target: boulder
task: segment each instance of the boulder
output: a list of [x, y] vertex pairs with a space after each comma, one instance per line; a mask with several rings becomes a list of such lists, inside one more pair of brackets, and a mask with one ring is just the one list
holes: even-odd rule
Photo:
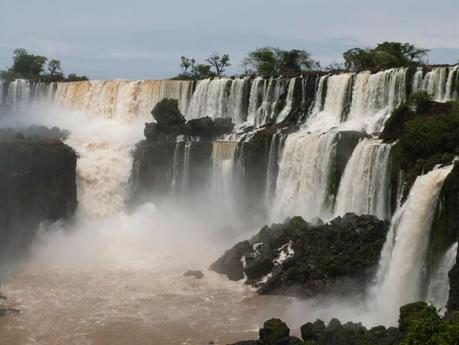
[[201, 270], [189, 270], [183, 274], [183, 276], [188, 277], [193, 277], [197, 279], [201, 279], [205, 276], [204, 275]]
[[158, 125], [155, 123], [145, 123], [144, 134], [144, 135], [147, 140], [147, 141], [151, 142], [165, 138], [164, 137], [164, 133], [162, 132], [158, 129]]
[[0, 308], [0, 317], [2, 317], [10, 315], [19, 314], [20, 312], [20, 310], [12, 308]]
[[200, 118], [192, 119], [187, 122], [185, 126], [185, 134], [195, 137], [199, 137], [210, 138], [214, 137], [215, 135], [214, 123], [210, 117], [202, 117]]
[[152, 114], [158, 126], [157, 128], [162, 132], [173, 135], [178, 135], [182, 134], [184, 130], [185, 118], [181, 113], [178, 107], [178, 101], [175, 99], [168, 99], [166, 98], [157, 103], [157, 104], [152, 111]]
[[213, 120], [215, 135], [218, 136], [231, 133], [233, 131], [234, 127], [234, 123], [233, 123], [231, 118], [227, 117], [228, 118], [216, 118]]
[[241, 280], [244, 276], [244, 268], [242, 260], [244, 256], [248, 254], [253, 253], [253, 248], [249, 241], [244, 241], [237, 244], [232, 248], [224, 253], [218, 260], [211, 264], [210, 269], [211, 270], [221, 274], [227, 275], [228, 279], [235, 281]]

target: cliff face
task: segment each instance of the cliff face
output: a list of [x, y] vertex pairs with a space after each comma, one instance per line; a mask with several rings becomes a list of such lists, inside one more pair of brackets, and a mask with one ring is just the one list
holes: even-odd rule
[[5, 139], [0, 141], [0, 265], [4, 260], [16, 257], [31, 241], [34, 237], [39, 223], [45, 220], [54, 221], [66, 218], [72, 215], [77, 205], [75, 180], [77, 155], [70, 147], [57, 140], [39, 140]]

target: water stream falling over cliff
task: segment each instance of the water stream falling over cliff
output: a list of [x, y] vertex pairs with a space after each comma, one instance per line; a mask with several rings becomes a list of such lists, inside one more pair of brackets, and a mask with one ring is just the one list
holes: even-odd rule
[[444, 168], [437, 169], [417, 178], [404, 205], [394, 216], [381, 257], [378, 272], [378, 280], [374, 296], [381, 319], [387, 324], [393, 323], [397, 318], [400, 306], [412, 302], [425, 299], [422, 293], [425, 278], [424, 273], [431, 226], [438, 198], [443, 182], [451, 170], [452, 166]]
[[350, 212], [358, 214], [369, 214], [377, 216], [380, 219], [390, 219], [390, 186], [389, 169], [391, 146], [390, 144], [384, 144], [378, 140], [370, 140], [366, 138], [361, 140], [353, 152], [342, 177], [337, 195], [335, 212], [340, 215]]
[[439, 264], [431, 275], [427, 292], [427, 296], [426, 301], [433, 304], [443, 315], [445, 311], [445, 307], [448, 301], [450, 287], [448, 274], [453, 267], [456, 263], [456, 261], [458, 250], [458, 243], [456, 242], [447, 250]]
[[288, 136], [285, 142], [285, 146], [279, 166], [279, 171], [274, 198], [274, 204], [272, 214], [273, 221], [282, 221], [287, 217], [293, 215], [300, 215], [310, 220], [316, 217], [329, 217], [329, 211], [328, 188], [329, 184], [334, 150], [336, 143], [336, 133], [333, 132], [321, 135], [304, 134], [300, 132]]

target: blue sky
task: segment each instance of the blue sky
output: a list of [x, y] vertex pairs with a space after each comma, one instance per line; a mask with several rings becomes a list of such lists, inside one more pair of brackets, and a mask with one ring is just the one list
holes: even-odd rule
[[94, 79], [155, 79], [172, 77], [179, 72], [179, 59], [183, 54], [203, 61], [211, 52], [230, 53], [233, 65], [228, 72], [235, 73], [239, 70], [240, 61], [250, 50], [267, 45], [288, 49], [297, 48], [307, 50], [324, 65], [336, 60], [340, 62], [342, 52], [350, 48], [370, 46], [385, 40], [406, 41], [431, 49], [429, 63], [456, 63], [459, 59], [459, 0], [248, 0], [215, 1], [205, 0], [34, 0], [0, 0], [0, 70], [11, 64], [12, 51], [17, 47], [23, 47], [32, 52], [61, 60], [65, 73], [85, 74]]

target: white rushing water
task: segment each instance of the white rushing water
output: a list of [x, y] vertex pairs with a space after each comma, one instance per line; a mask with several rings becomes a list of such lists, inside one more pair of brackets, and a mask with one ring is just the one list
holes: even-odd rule
[[374, 310], [378, 310], [380, 321], [386, 324], [395, 324], [397, 319], [400, 306], [405, 304], [423, 299], [422, 293], [423, 281], [423, 273], [427, 252], [431, 225], [441, 187], [445, 179], [451, 170], [451, 166], [445, 168], [437, 169], [417, 178], [404, 205], [393, 217], [388, 235], [382, 253], [378, 271], [378, 281], [374, 291]]
[[330, 167], [332, 163], [336, 141], [336, 133], [333, 132], [321, 135], [306, 134], [299, 132], [287, 137], [281, 160], [279, 166], [279, 172], [277, 180], [272, 216], [272, 221], [284, 221], [286, 217], [294, 215], [300, 215], [309, 220], [318, 217], [328, 217], [330, 212], [328, 196], [328, 188], [330, 181]]
[[450, 288], [449, 281], [448, 273], [453, 267], [456, 263], [456, 261], [458, 250], [458, 243], [456, 242], [447, 250], [443, 257], [438, 266], [431, 275], [428, 288], [426, 300], [430, 303], [432, 303], [443, 315], [446, 311], [445, 307], [448, 301]]
[[374, 215], [380, 219], [389, 220], [391, 215], [390, 206], [390, 184], [389, 169], [391, 146], [390, 144], [384, 144], [379, 140], [372, 140], [363, 138], [354, 150], [342, 176], [336, 199], [336, 206], [335, 213], [338, 215], [343, 215], [348, 212], [352, 212], [362, 215]]
[[236, 187], [235, 178], [236, 180], [235, 169], [236, 153], [238, 145], [238, 142], [220, 141], [213, 141], [212, 160], [211, 189], [211, 199], [214, 207], [220, 208], [226, 212], [228, 217], [236, 217], [236, 201], [235, 197], [236, 193]]
[[190, 81], [152, 80], [138, 81], [116, 80], [111, 81], [88, 81], [68, 83], [58, 83], [55, 98], [59, 104], [68, 109], [83, 111], [93, 117], [118, 118], [132, 119], [141, 118], [144, 120], [152, 121], [151, 111], [158, 102], [164, 98], [176, 98], [179, 102], [179, 108], [184, 114], [187, 109], [192, 90], [192, 85]]

